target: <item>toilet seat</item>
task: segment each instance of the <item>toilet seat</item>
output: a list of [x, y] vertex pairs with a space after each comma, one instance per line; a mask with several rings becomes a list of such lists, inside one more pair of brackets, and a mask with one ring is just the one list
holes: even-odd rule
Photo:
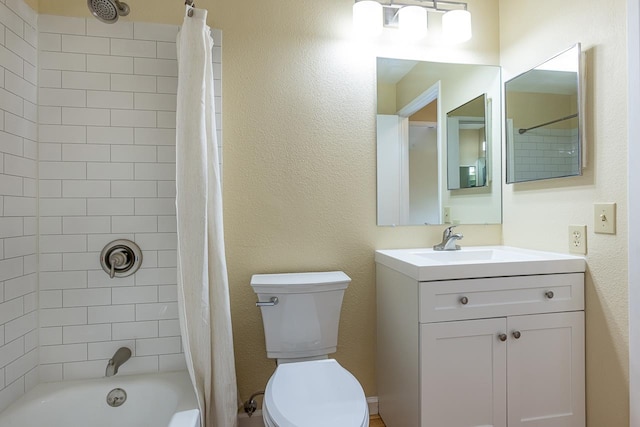
[[267, 384], [263, 406], [263, 417], [267, 427], [367, 427], [369, 419], [367, 402], [363, 390], [356, 378], [333, 359], [320, 360], [280, 364]]

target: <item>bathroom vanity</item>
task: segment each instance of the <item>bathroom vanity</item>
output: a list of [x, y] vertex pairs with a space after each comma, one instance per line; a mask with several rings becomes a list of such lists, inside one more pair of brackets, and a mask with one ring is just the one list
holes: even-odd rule
[[468, 247], [459, 251], [439, 252], [428, 249], [378, 250], [375, 255], [377, 272], [377, 359], [379, 411], [387, 427], [526, 427], [585, 427], [584, 350], [584, 281], [585, 261], [582, 257], [504, 247]]

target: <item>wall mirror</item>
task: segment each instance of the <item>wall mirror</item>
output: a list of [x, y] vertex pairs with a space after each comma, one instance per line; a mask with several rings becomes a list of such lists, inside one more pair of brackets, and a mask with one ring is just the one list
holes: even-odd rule
[[449, 190], [465, 188], [483, 187], [488, 184], [487, 169], [491, 165], [487, 165], [487, 129], [486, 125], [488, 121], [486, 114], [488, 109], [486, 104], [487, 100], [486, 94], [482, 94], [470, 101], [448, 112], [446, 116], [447, 134], [446, 142], [448, 163], [447, 168], [447, 181]]
[[582, 175], [582, 161], [581, 102], [581, 52], [580, 43], [538, 66], [506, 82], [505, 87], [507, 171], [507, 183], [514, 183], [546, 179]]
[[[377, 224], [383, 226], [438, 224], [500, 224], [502, 219], [501, 170], [501, 71], [497, 66], [444, 63], [377, 57]], [[480, 161], [482, 154], [478, 152], [474, 161], [468, 157], [454, 156], [458, 180], [463, 167], [468, 167], [465, 175], [472, 184], [450, 188], [447, 169], [449, 162], [447, 113], [462, 108], [471, 101], [484, 104], [484, 132], [480, 123], [471, 123], [474, 116], [482, 120], [483, 115], [468, 111], [469, 119], [462, 120], [456, 132], [485, 133], [485, 159]], [[483, 176], [478, 180], [478, 165], [484, 166]]]

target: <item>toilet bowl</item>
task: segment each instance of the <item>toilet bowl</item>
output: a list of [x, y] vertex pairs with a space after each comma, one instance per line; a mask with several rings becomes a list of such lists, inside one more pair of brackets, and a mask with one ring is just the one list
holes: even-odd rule
[[266, 427], [368, 427], [369, 423], [368, 405], [362, 389], [356, 378], [333, 359], [310, 361], [280, 364], [267, 384], [263, 406], [263, 418]]
[[364, 393], [357, 379], [334, 359], [329, 359], [328, 355], [336, 352], [339, 320], [343, 296], [351, 280], [343, 271], [326, 272], [271, 274], [252, 275], [251, 285], [256, 293], [263, 320], [267, 357], [276, 359], [278, 366], [268, 382], [263, 403], [263, 417], [266, 427], [369, 427], [368, 407]]

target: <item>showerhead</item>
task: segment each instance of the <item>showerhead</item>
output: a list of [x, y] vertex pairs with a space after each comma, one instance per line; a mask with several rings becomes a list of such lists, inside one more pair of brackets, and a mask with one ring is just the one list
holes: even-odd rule
[[124, 16], [128, 15], [130, 10], [127, 4], [118, 0], [87, 0], [88, 7], [94, 17], [105, 23], [114, 23], [118, 20], [119, 16]]

